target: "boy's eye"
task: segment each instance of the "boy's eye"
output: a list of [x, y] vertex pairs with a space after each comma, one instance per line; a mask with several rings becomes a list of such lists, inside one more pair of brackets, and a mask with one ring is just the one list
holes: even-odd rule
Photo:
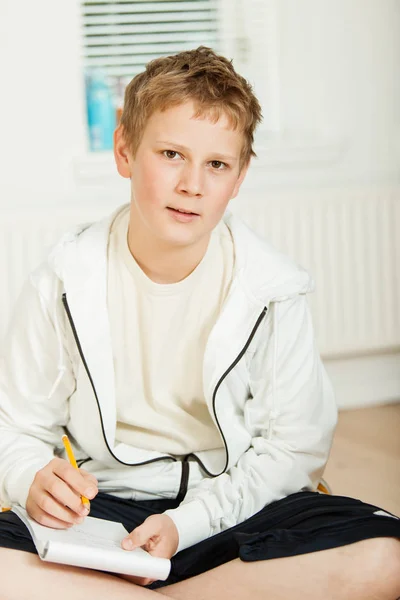
[[163, 153], [167, 158], [172, 159], [177, 158], [175, 157], [179, 156], [177, 152], [175, 151], [169, 150], [165, 150]]
[[228, 166], [224, 163], [220, 161], [216, 160], [212, 161], [211, 160], [211, 164], [213, 168], [213, 169], [218, 170], [222, 170]]

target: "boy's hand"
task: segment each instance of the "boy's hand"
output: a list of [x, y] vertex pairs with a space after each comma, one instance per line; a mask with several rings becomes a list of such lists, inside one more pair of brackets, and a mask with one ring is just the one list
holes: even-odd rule
[[26, 504], [26, 508], [28, 515], [42, 525], [58, 529], [64, 529], [81, 522], [88, 513], [88, 509], [82, 504], [81, 495], [85, 496], [89, 499], [93, 499], [98, 494], [97, 481], [95, 477], [82, 469], [77, 470], [67, 460], [56, 457], [43, 468], [37, 472], [30, 488]]
[[[132, 550], [140, 546], [154, 556], [169, 559], [174, 555], [178, 546], [179, 536], [178, 531], [172, 519], [168, 516], [164, 514], [156, 514], [149, 517], [138, 527], [131, 532], [127, 537], [122, 540], [122, 547], [127, 550]], [[142, 586], [148, 585], [154, 581], [153, 579], [128, 576], [123, 575], [123, 578]]]

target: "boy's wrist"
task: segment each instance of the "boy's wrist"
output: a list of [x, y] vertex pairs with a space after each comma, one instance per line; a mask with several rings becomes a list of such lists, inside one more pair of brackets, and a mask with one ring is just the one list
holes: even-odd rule
[[174, 509], [167, 510], [164, 514], [168, 515], [173, 521], [178, 531], [179, 537], [178, 547], [175, 554], [207, 538], [211, 535], [211, 528], [209, 515], [203, 503], [199, 500], [193, 500]]

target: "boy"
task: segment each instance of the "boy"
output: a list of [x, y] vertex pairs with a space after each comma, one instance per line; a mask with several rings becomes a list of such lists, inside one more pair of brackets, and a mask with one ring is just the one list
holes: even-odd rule
[[[171, 598], [292, 598], [301, 591], [310, 598], [396, 598], [400, 593], [400, 524], [397, 519], [357, 500], [320, 494], [316, 491], [330, 450], [337, 414], [331, 389], [316, 349], [305, 295], [312, 287], [307, 273], [264, 242], [226, 209], [230, 199], [236, 197], [251, 160], [254, 130], [261, 117], [260, 106], [247, 82], [235, 72], [229, 61], [202, 47], [154, 61], [127, 86], [123, 116], [115, 134], [115, 157], [119, 174], [131, 180], [131, 202], [108, 219], [66, 236], [27, 283], [19, 299], [6, 346], [1, 383], [0, 422], [0, 495], [8, 502], [24, 505], [31, 517], [47, 527], [65, 528], [82, 521], [87, 513], [79, 496], [90, 497], [92, 515], [123, 522], [130, 533], [122, 544], [127, 551], [141, 545], [155, 555], [174, 559], [171, 576], [165, 583], [130, 577], [130, 582], [108, 574], [41, 563], [23, 525], [12, 512], [0, 517], [0, 554], [3, 570], [3, 599], [52, 597], [55, 584], [58, 598], [155, 598], [157, 593]], [[80, 468], [77, 472], [65, 459], [60, 438], [66, 430], [72, 440]]]

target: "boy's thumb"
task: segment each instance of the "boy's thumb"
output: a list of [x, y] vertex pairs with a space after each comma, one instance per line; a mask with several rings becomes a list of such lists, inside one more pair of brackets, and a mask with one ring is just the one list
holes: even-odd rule
[[138, 527], [131, 532], [127, 537], [122, 540], [122, 545], [124, 549], [131, 550], [145, 545], [150, 537], [154, 532], [150, 531], [150, 528], [144, 523]]

